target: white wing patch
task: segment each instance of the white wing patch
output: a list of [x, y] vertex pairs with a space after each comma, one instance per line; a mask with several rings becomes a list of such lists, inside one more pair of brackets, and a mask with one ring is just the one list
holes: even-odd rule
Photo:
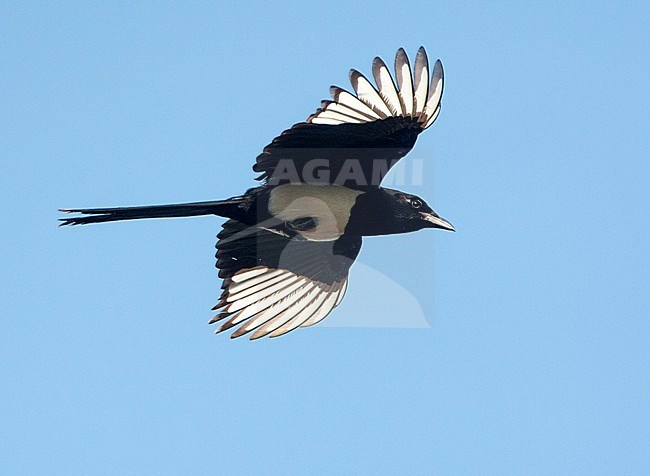
[[264, 336], [275, 337], [280, 336], [297, 328], [311, 326], [321, 321], [341, 302], [347, 288], [347, 278], [330, 284], [298, 275], [290, 271], [259, 266], [255, 268], [241, 271], [232, 276], [230, 285], [215, 308], [221, 312], [210, 321], [211, 324], [228, 318], [217, 330], [217, 334], [241, 324], [230, 337], [235, 338], [253, 331], [249, 339], [253, 340]]
[[408, 58], [404, 50], [400, 48], [396, 54], [395, 63], [395, 70], [397, 82], [398, 92], [404, 115], [407, 117], [411, 117], [414, 112], [414, 107], [413, 86], [411, 69]]
[[403, 114], [397, 90], [390, 73], [384, 62], [378, 57], [376, 57], [373, 62], [372, 69], [374, 78], [379, 90], [381, 98], [390, 110], [392, 116], [398, 116]]
[[330, 90], [334, 101], [324, 101], [321, 108], [307, 119], [308, 123], [333, 125], [366, 123], [390, 117], [413, 117], [426, 129], [434, 122], [440, 111], [443, 89], [444, 77], [442, 63], [437, 59], [431, 72], [425, 50], [421, 47], [418, 51], [412, 72], [407, 55], [401, 47], [398, 51], [395, 60], [395, 83], [386, 64], [378, 56], [373, 62], [372, 71], [377, 87], [375, 88], [365, 76], [353, 69], [350, 73], [350, 80], [356, 95], [333, 85]]
[[273, 216], [285, 221], [289, 221], [304, 217], [313, 217], [317, 224], [315, 228], [298, 232], [305, 238], [315, 241], [328, 241], [338, 239], [344, 232], [350, 216], [350, 212], [361, 192], [342, 186], [300, 184], [302, 185], [285, 184], [272, 189], [267, 207]]
[[414, 69], [414, 106], [417, 114], [420, 111], [424, 112], [426, 104], [428, 92], [428, 81], [429, 77], [428, 66], [428, 59], [424, 49], [420, 48], [417, 52]]

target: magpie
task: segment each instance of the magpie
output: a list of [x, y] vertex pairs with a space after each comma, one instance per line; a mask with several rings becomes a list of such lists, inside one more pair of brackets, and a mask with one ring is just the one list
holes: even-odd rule
[[261, 184], [240, 195], [224, 200], [155, 206], [59, 210], [77, 215], [60, 219], [62, 226], [137, 219], [215, 215], [226, 218], [218, 235], [216, 258], [223, 289], [209, 324], [220, 322], [216, 333], [235, 328], [232, 339], [250, 333], [251, 341], [264, 336], [277, 337], [300, 327], [312, 326], [324, 319], [341, 301], [346, 293], [349, 271], [360, 250], [363, 237], [404, 233], [430, 228], [455, 231], [453, 226], [439, 215], [420, 197], [381, 186], [382, 178], [414, 145], [419, 134], [433, 124], [440, 111], [443, 88], [443, 67], [439, 59], [430, 70], [425, 49], [420, 47], [412, 69], [404, 49], [400, 48], [396, 54], [394, 79], [385, 63], [378, 56], [373, 60], [372, 71], [376, 86], [355, 69], [349, 72], [354, 94], [335, 85], [330, 88], [332, 100], [322, 101], [321, 107], [304, 122], [293, 125], [264, 148], [253, 167]]

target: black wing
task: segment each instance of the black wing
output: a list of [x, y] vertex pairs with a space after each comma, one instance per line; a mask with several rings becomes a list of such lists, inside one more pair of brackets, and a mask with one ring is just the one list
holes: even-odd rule
[[321, 321], [340, 303], [346, 291], [348, 272], [361, 247], [361, 238], [344, 236], [335, 241], [309, 241], [283, 228], [270, 229], [259, 226], [249, 226], [234, 220], [229, 220], [223, 226], [217, 245], [217, 266], [220, 270], [219, 276], [224, 279], [220, 300], [214, 309], [220, 312], [209, 323], [228, 319], [218, 328], [217, 333], [241, 325], [231, 336], [238, 337], [252, 331], [251, 340], [265, 336], [275, 337], [300, 327], [311, 326]]
[[420, 48], [417, 55], [413, 75], [406, 54], [401, 48], [395, 58], [396, 85], [385, 63], [379, 57], [373, 61], [373, 73], [377, 88], [355, 69], [350, 72], [350, 79], [356, 95], [334, 86], [330, 89], [334, 101], [324, 101], [321, 108], [304, 122], [295, 125], [273, 140], [258, 157], [253, 169], [262, 174], [259, 178], [272, 185], [290, 182], [330, 183], [357, 188], [379, 186], [382, 178], [395, 163], [410, 151], [416, 141], [418, 134], [430, 126], [439, 114], [443, 89], [443, 71], [441, 62], [436, 60], [430, 80], [428, 61], [424, 48]]

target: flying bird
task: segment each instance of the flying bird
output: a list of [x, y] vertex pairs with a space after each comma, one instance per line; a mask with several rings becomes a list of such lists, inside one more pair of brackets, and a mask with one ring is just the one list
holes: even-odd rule
[[234, 328], [232, 339], [249, 333], [251, 340], [265, 336], [276, 337], [298, 328], [311, 326], [323, 320], [342, 300], [347, 289], [349, 271], [361, 248], [363, 237], [404, 233], [430, 228], [455, 231], [453, 226], [439, 215], [420, 197], [396, 190], [381, 187], [382, 178], [414, 145], [419, 134], [433, 124], [440, 111], [443, 88], [443, 68], [439, 59], [431, 70], [424, 47], [419, 49], [412, 69], [404, 49], [396, 53], [394, 79], [385, 63], [378, 57], [373, 60], [372, 71], [376, 86], [355, 69], [349, 72], [354, 94], [335, 85], [330, 88], [332, 100], [323, 101], [320, 108], [305, 121], [294, 125], [272, 141], [257, 158], [253, 168], [262, 183], [241, 195], [224, 200], [155, 206], [60, 210], [78, 215], [61, 219], [61, 225], [75, 225], [136, 219], [216, 215], [227, 219], [218, 235], [216, 263], [222, 283], [222, 292], [210, 323], [220, 323], [217, 333]]

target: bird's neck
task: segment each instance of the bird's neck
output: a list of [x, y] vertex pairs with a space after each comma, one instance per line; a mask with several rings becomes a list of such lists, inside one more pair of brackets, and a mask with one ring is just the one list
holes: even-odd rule
[[393, 209], [391, 205], [391, 198], [381, 189], [373, 189], [358, 196], [351, 210], [350, 216], [345, 231], [346, 234], [362, 236], [372, 236], [392, 234], [404, 232], [400, 228], [393, 223]]

